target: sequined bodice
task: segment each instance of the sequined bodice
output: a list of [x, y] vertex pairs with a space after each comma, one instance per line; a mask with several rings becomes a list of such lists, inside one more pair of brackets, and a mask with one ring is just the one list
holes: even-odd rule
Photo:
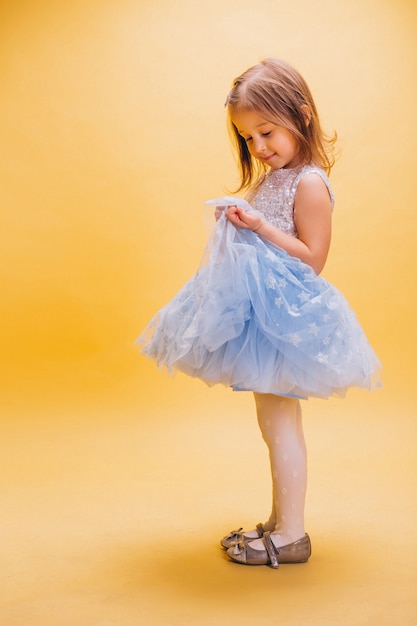
[[298, 184], [302, 177], [310, 173], [314, 173], [320, 176], [327, 186], [331, 198], [332, 208], [334, 204], [334, 198], [329, 181], [324, 171], [316, 166], [306, 165], [291, 169], [283, 169], [273, 170], [268, 173], [264, 181], [256, 192], [248, 197], [250, 204], [257, 210], [272, 224], [289, 235], [296, 237], [298, 236], [294, 216], [294, 202]]

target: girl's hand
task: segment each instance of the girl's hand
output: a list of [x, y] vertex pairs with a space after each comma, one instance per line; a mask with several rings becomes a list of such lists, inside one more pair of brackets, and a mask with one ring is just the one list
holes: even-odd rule
[[254, 213], [245, 211], [237, 206], [232, 206], [227, 209], [226, 215], [227, 219], [232, 222], [233, 225], [239, 228], [248, 229], [256, 232], [262, 225], [264, 221], [260, 216]]

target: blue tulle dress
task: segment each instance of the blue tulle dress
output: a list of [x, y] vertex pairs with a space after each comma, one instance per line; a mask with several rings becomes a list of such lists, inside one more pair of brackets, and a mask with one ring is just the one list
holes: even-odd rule
[[[251, 231], [234, 227], [223, 214], [217, 222], [197, 272], [167, 305], [156, 314], [137, 341], [143, 353], [170, 371], [178, 370], [211, 384], [221, 383], [237, 390], [248, 390], [297, 398], [344, 396], [347, 389], [354, 386], [370, 389], [380, 386], [379, 376], [380, 364], [353, 312], [340, 292], [305, 264]], [[333, 196], [327, 176], [321, 169], [311, 166], [303, 166], [292, 169], [273, 170], [247, 205], [246, 201], [228, 197], [209, 202], [219, 205], [232, 203], [260, 212], [266, 219], [289, 235], [297, 236], [294, 218], [294, 197], [301, 177], [312, 174], [320, 176], [327, 186], [333, 203]]]

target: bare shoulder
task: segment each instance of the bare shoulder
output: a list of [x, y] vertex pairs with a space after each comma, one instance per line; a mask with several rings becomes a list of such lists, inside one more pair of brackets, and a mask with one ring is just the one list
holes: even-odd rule
[[311, 203], [315, 204], [318, 203], [330, 207], [331, 205], [331, 199], [330, 192], [325, 182], [317, 173], [311, 172], [302, 177], [298, 184], [295, 200], [295, 205], [300, 204]]
[[321, 231], [326, 232], [330, 229], [332, 209], [332, 201], [329, 189], [321, 176], [313, 172], [307, 174], [300, 179], [295, 196], [294, 207], [294, 216], [296, 227], [301, 238], [307, 238], [311, 236], [311, 233]]

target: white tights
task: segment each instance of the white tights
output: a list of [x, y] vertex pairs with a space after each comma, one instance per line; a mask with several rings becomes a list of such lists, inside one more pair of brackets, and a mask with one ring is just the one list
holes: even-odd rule
[[[291, 543], [304, 536], [304, 513], [307, 479], [307, 454], [302, 425], [301, 407], [299, 400], [268, 394], [254, 393], [259, 425], [264, 439], [268, 447], [270, 459], [273, 491], [272, 508], [271, 516], [265, 525], [272, 533], [271, 537], [277, 547]], [[264, 549], [261, 540], [251, 542], [251, 547], [258, 549]]]

